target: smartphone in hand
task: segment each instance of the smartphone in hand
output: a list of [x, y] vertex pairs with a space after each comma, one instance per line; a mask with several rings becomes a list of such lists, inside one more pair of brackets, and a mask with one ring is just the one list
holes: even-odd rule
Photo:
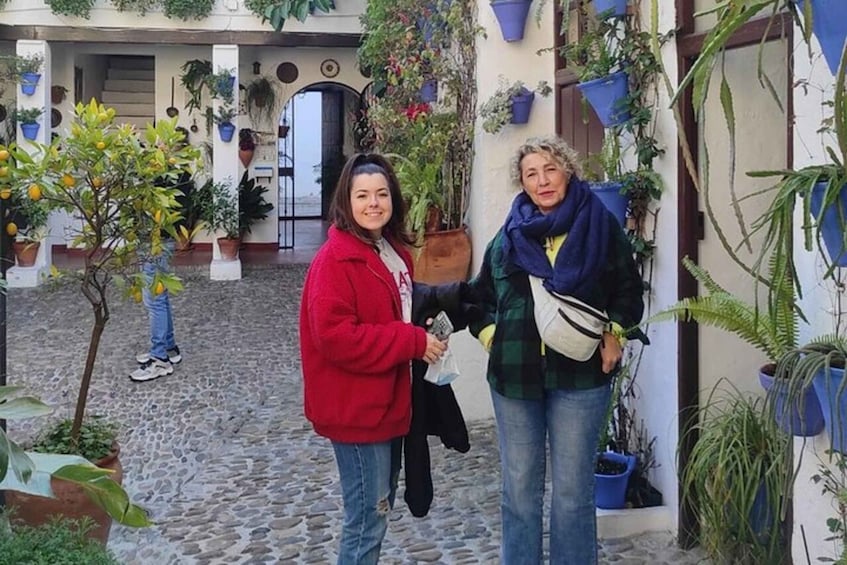
[[447, 339], [453, 331], [453, 326], [448, 315], [444, 311], [440, 311], [433, 319], [427, 330], [431, 334], [443, 341]]

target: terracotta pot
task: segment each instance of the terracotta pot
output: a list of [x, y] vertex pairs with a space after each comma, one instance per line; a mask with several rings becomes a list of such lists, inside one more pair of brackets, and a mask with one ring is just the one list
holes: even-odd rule
[[51, 102], [54, 104], [60, 104], [66, 97], [67, 88], [59, 85], [53, 85], [51, 88]]
[[[75, 484], [51, 478], [51, 487], [56, 498], [48, 498], [11, 491], [5, 492], [7, 506], [16, 508], [13, 521], [30, 526], [37, 526], [49, 522], [51, 515], [60, 515], [69, 519], [78, 520], [89, 516], [94, 522], [95, 526], [87, 536], [106, 545], [112, 521], [111, 517], [91, 500], [81, 487]], [[99, 467], [113, 471], [110, 478], [120, 485], [123, 477], [122, 468], [119, 458], [120, 446], [114, 442], [111, 453], [95, 463]]]
[[225, 261], [234, 261], [238, 259], [238, 250], [241, 242], [240, 238], [219, 238], [217, 239], [220, 250], [221, 259]]
[[239, 149], [239, 158], [242, 164], [245, 168], [249, 165], [253, 158], [255, 149]]
[[428, 284], [437, 284], [467, 280], [471, 261], [471, 242], [466, 226], [458, 229], [430, 232], [425, 233], [423, 247], [416, 254], [414, 280], [420, 282]]
[[15, 241], [13, 244], [13, 248], [18, 267], [34, 267], [40, 246], [40, 242], [23, 242]]

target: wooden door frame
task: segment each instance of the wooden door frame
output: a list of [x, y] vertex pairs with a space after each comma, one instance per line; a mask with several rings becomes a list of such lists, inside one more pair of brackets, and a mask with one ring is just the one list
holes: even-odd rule
[[[678, 384], [678, 429], [679, 437], [677, 469], [680, 477], [699, 435], [691, 427], [692, 418], [699, 413], [699, 331], [696, 322], [679, 322], [677, 326], [678, 348], [677, 366]], [[678, 183], [679, 191], [677, 204], [678, 220], [678, 258], [688, 256], [697, 263], [699, 256], [699, 242], [704, 220], [699, 208], [699, 196], [686, 167], [682, 148], [677, 144]], [[680, 78], [687, 74], [700, 52], [707, 33], [694, 33], [694, 0], [675, 0], [679, 26], [677, 37], [677, 70]], [[734, 49], [762, 43], [763, 36], [766, 41], [784, 39], [793, 46], [793, 20], [787, 12], [769, 24], [769, 18], [749, 22], [740, 28], [727, 42], [727, 49]], [[693, 506], [697, 501], [684, 500], [681, 486], [679, 481], [678, 539], [681, 546], [690, 547], [695, 545], [699, 529]], [[698, 153], [699, 145], [697, 124], [692, 103], [692, 90], [690, 86], [679, 99], [683, 130], [689, 143], [695, 168], [699, 168]], [[698, 283], [679, 261], [677, 268], [677, 299], [698, 296]], [[793, 111], [793, 78], [792, 49], [788, 48], [788, 70], [786, 112]], [[789, 115], [786, 120], [786, 162], [789, 168], [793, 165], [793, 121]]]

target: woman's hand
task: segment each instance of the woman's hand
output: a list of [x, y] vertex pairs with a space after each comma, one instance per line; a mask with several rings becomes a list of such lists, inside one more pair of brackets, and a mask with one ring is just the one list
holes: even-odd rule
[[613, 334], [609, 332], [604, 332], [600, 345], [602, 365], [602, 370], [604, 374], [608, 374], [616, 367], [622, 356], [622, 351], [620, 343], [617, 337]]
[[428, 333], [426, 333], [427, 339], [426, 349], [422, 359], [429, 364], [433, 364], [439, 360], [447, 349], [447, 341], [442, 341], [433, 335]]

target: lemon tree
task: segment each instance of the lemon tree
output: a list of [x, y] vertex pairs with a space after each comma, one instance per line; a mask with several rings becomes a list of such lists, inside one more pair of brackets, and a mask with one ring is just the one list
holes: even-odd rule
[[[55, 139], [50, 145], [37, 145], [33, 150], [18, 146], [0, 147], [0, 164], [7, 169], [0, 181], [0, 197], [3, 190], [11, 190], [13, 200], [36, 202], [50, 210], [65, 210], [75, 219], [72, 245], [84, 251], [84, 268], [78, 273], [81, 291], [92, 307], [94, 322], [74, 415], [72, 438], [78, 438], [85, 413], [91, 379], [101, 336], [111, 315], [106, 291], [114, 285], [120, 286], [128, 297], [140, 296], [145, 280], [140, 267], [163, 252], [163, 236], [176, 237], [175, 225], [181, 216], [177, 200], [178, 190], [165, 186], [185, 171], [192, 171], [199, 163], [199, 151], [185, 143], [184, 134], [176, 130], [176, 120], [157, 120], [157, 124], [140, 131], [130, 124], [117, 124], [114, 110], [92, 100], [89, 104], [77, 104], [68, 136]], [[180, 281], [174, 274], [158, 274], [150, 283], [150, 291], [178, 292], [183, 288]]]

